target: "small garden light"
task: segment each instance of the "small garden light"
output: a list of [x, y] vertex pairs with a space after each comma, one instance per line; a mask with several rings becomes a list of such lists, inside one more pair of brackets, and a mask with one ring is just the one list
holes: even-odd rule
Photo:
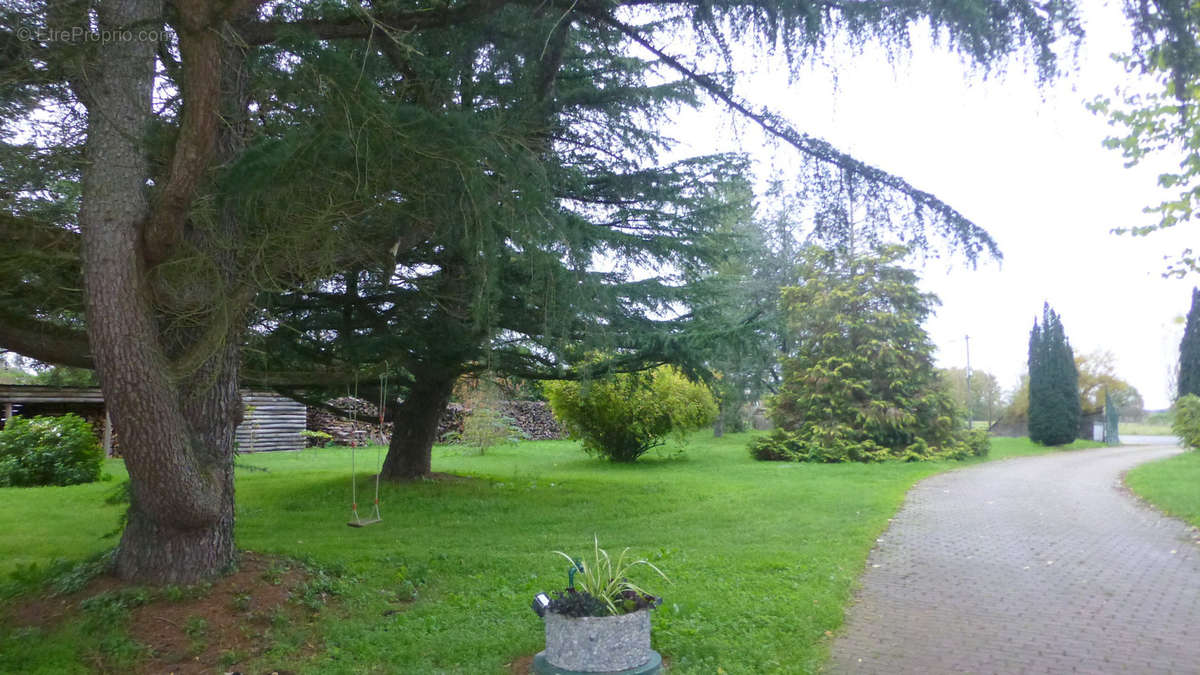
[[545, 592], [536, 594], [530, 607], [537, 613], [539, 617], [544, 617], [550, 605], [550, 598]]

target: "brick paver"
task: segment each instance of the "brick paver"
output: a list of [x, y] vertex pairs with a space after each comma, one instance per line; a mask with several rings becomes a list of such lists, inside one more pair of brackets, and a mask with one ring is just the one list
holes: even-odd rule
[[1135, 465], [1181, 451], [1172, 447], [1120, 447], [1058, 453], [986, 464], [932, 477], [912, 488], [902, 508], [869, 557], [860, 592], [834, 645], [829, 673], [1200, 673], [1200, 535], [1192, 528], [1139, 503], [1121, 487], [1120, 474]]

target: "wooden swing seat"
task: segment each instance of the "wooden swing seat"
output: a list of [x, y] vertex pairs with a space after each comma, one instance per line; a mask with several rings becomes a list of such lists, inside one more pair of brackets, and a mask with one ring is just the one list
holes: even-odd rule
[[348, 526], [353, 527], [357, 527], [359, 528], [382, 522], [382, 518], [373, 518], [373, 519], [350, 521], [347, 524]]

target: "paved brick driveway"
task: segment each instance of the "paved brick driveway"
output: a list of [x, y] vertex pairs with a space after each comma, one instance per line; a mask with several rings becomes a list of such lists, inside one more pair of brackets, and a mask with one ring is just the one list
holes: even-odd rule
[[857, 601], [850, 608], [842, 634], [835, 640], [828, 673], [1200, 673], [1200, 547], [1196, 531], [1139, 503], [1121, 488], [1120, 475], [1132, 466], [1179, 452], [1179, 448], [1142, 446], [1076, 451], [991, 463], [932, 477], [916, 486], [870, 556]]

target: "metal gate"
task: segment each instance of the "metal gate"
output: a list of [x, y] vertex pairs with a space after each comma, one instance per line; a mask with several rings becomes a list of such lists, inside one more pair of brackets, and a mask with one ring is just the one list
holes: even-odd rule
[[1119, 432], [1119, 415], [1116, 407], [1113, 403], [1106, 387], [1104, 392], [1105, 400], [1104, 420], [1105, 420], [1104, 440], [1108, 445], [1113, 446], [1120, 445]]

